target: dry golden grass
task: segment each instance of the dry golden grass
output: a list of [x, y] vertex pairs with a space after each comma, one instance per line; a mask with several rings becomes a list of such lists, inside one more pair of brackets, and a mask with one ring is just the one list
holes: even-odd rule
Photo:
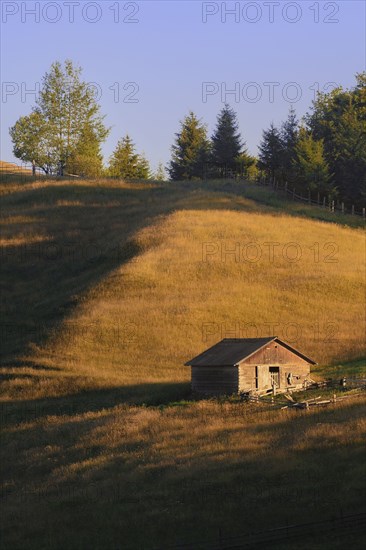
[[[242, 213], [224, 210], [184, 210], [175, 212], [134, 235], [133, 243], [140, 252], [93, 288], [45, 346], [27, 358], [40, 365], [60, 369], [65, 376], [73, 376], [84, 385], [87, 378], [94, 387], [145, 384], [157, 382], [187, 382], [191, 374], [183, 365], [186, 360], [223, 337], [236, 337], [277, 335], [298, 347], [320, 364], [325, 364], [358, 358], [363, 355], [365, 326], [364, 287], [365, 258], [364, 237], [360, 231], [303, 219], [293, 222], [291, 217], [257, 213]], [[263, 255], [256, 263], [252, 261], [254, 254], [244, 246], [254, 242]], [[52, 390], [47, 383], [37, 396], [48, 395]], [[277, 243], [271, 258], [269, 246], [263, 243]], [[293, 263], [296, 250], [301, 252], [301, 258]], [[285, 255], [287, 243], [296, 243], [298, 248], [288, 247]], [[236, 247], [237, 255], [226, 253]], [[319, 258], [314, 246], [318, 242]]]
[[[220, 400], [184, 401], [189, 395], [189, 369], [182, 363], [224, 336], [263, 336], [274, 332], [317, 360], [321, 377], [337, 372], [336, 365], [355, 359], [352, 368], [359, 373], [364, 367], [365, 300], [364, 295], [365, 251], [363, 230], [289, 215], [284, 204], [282, 210], [259, 205], [253, 200], [227, 192], [115, 182], [42, 182], [6, 189], [2, 222], [6, 242], [2, 284], [10, 299], [3, 303], [6, 322], [12, 327], [3, 342], [6, 352], [2, 366], [2, 467], [3, 487], [2, 541], [6, 548], [135, 549], [167, 548], [174, 544], [205, 540], [209, 549], [218, 543], [218, 528], [223, 537], [291, 523], [300, 523], [363, 510], [364, 397], [355, 397], [323, 410], [293, 411]], [[345, 548], [341, 535], [336, 541], [318, 543], [295, 541], [290, 548]], [[45, 243], [63, 251], [53, 260], [36, 248]], [[263, 254], [256, 262], [244, 245], [256, 242]], [[282, 253], [288, 243], [296, 243], [303, 253], [297, 262], [291, 262], [293, 247]], [[97, 255], [86, 258], [79, 252], [97, 244]], [[71, 241], [77, 243], [72, 257], [66, 255]], [[267, 243], [277, 243], [272, 261]], [[32, 245], [32, 253], [24, 254], [24, 246]], [[234, 249], [240, 256], [221, 254]], [[30, 243], [37, 236], [46, 240]], [[43, 333], [33, 330], [39, 323]]]
[[[48, 539], [54, 548], [167, 548], [174, 544], [185, 543], [192, 549], [195, 541], [205, 540], [207, 550], [218, 544], [219, 527], [223, 537], [264, 530], [277, 526], [315, 521], [343, 514], [359, 513], [363, 508], [362, 481], [364, 474], [362, 457], [366, 427], [361, 402], [352, 399], [345, 404], [318, 411], [281, 411], [245, 405], [204, 401], [181, 406], [149, 407], [118, 406], [114, 408], [79, 414], [43, 415], [41, 408], [35, 420], [30, 412], [27, 422], [13, 428], [10, 421], [4, 440], [8, 453], [2, 456], [3, 471], [12, 473], [5, 483], [4, 536], [9, 548], [23, 548], [26, 534], [28, 548], [46, 547]], [[319, 548], [343, 548], [344, 540], [339, 532], [338, 540], [322, 543]], [[291, 548], [314, 548], [313, 543], [297, 541]]]

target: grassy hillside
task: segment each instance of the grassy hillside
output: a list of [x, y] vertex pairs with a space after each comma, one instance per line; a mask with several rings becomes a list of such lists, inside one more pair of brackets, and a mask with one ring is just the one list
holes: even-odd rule
[[[310, 411], [281, 411], [267, 406], [216, 400], [190, 401], [189, 371], [182, 363], [221, 338], [277, 334], [318, 361], [314, 377], [364, 373], [365, 300], [364, 296], [365, 244], [362, 228], [320, 221], [295, 214], [285, 202], [272, 207], [247, 197], [251, 188], [244, 186], [242, 194], [217, 186], [123, 184], [119, 182], [84, 183], [40, 182], [27, 186], [12, 184], [3, 189], [2, 235], [3, 341], [4, 353], [1, 366], [3, 448], [3, 540], [8, 548], [161, 548], [203, 539], [211, 549], [217, 537], [330, 517], [363, 509], [362, 477], [363, 398], [355, 397], [324, 410]], [[318, 548], [342, 548], [341, 541], [324, 539]], [[290, 548], [309, 548], [309, 541], [297, 541]]]

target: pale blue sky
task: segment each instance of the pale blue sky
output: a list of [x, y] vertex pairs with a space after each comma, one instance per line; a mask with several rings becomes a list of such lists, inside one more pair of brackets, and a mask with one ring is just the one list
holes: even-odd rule
[[[128, 132], [136, 143], [138, 152], [144, 151], [155, 169], [159, 161], [167, 163], [170, 157], [170, 148], [180, 121], [191, 109], [208, 124], [209, 134], [213, 130], [218, 112], [226, 99], [238, 113], [241, 132], [251, 153], [256, 154], [262, 131], [272, 121], [279, 123], [286, 117], [292, 98], [298, 115], [302, 116], [309, 108], [318, 83], [321, 90], [328, 82], [353, 87], [355, 73], [365, 70], [366, 42], [365, 37], [366, 19], [365, 2], [349, 0], [334, 2], [325, 1], [221, 2], [150, 0], [131, 2], [104, 1], [94, 2], [80, 0], [73, 2], [61, 1], [24, 2], [2, 1], [1, 74], [2, 87], [1, 110], [1, 160], [14, 161], [8, 130], [20, 115], [29, 113], [34, 103], [34, 94], [24, 95], [24, 89], [33, 89], [54, 61], [69, 58], [83, 67], [84, 80], [96, 83], [101, 93], [100, 103], [108, 125], [114, 127], [103, 149], [106, 161], [119, 138]], [[206, 82], [213, 95], [201, 96]], [[239, 97], [224, 94], [236, 87]], [[137, 102], [126, 102], [130, 94]], [[233, 14], [225, 14], [225, 10], [238, 10]], [[74, 21], [70, 22], [73, 4]], [[134, 83], [124, 90], [124, 85]], [[258, 101], [252, 101], [258, 93]]]

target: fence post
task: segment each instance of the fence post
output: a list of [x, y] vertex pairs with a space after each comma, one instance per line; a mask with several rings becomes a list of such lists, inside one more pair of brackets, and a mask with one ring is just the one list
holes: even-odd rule
[[362, 213], [364, 220], [366, 216], [366, 211], [365, 206], [362, 210]]
[[323, 200], [323, 206], [325, 209], [326, 203], [326, 198], [324, 195]]
[[319, 206], [320, 203], [320, 194], [318, 191], [317, 196], [317, 202]]
[[353, 204], [352, 206], [352, 209], [351, 212], [353, 216], [355, 212], [355, 208]]
[[343, 215], [344, 213], [344, 202], [341, 203], [341, 209]]
[[332, 204], [331, 210], [334, 214], [335, 208], [335, 202], [333, 199]]
[[285, 198], [287, 199], [288, 188], [288, 184], [286, 180], [285, 185]]

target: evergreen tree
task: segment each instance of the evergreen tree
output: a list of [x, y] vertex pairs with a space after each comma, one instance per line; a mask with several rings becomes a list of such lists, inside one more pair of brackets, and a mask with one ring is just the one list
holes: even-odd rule
[[257, 161], [256, 157], [250, 155], [246, 152], [242, 152], [237, 158], [236, 167], [236, 173], [242, 177], [250, 180], [256, 178], [258, 174]]
[[339, 191], [341, 198], [354, 202], [360, 200], [364, 203], [366, 192], [366, 72], [356, 75], [356, 86], [350, 90], [344, 90], [340, 87], [327, 94], [319, 94], [312, 106], [311, 112], [306, 115], [306, 122], [315, 140], [323, 140], [325, 155], [333, 175], [334, 184]]
[[68, 59], [63, 66], [58, 61], [52, 64], [50, 72], [44, 76], [41, 90], [35, 106], [30, 115], [21, 117], [9, 131], [14, 145], [14, 155], [27, 163], [35, 160], [36, 164], [47, 173], [54, 172], [60, 164], [62, 173], [71, 157], [80, 145], [83, 136], [90, 135], [101, 144], [106, 138], [109, 131], [103, 124], [103, 117], [99, 115], [100, 106], [96, 103], [95, 93], [87, 84], [81, 80], [81, 69], [74, 66]]
[[92, 128], [91, 129], [88, 125], [82, 132], [78, 143], [68, 159], [67, 169], [70, 174], [75, 174], [87, 177], [100, 177], [103, 171], [103, 158], [101, 151], [100, 143]]
[[265, 171], [266, 174], [272, 181], [281, 175], [281, 165], [283, 150], [282, 139], [279, 131], [272, 122], [268, 130], [263, 131], [262, 140], [259, 147], [259, 168]]
[[138, 156], [135, 152], [135, 146], [128, 134], [120, 140], [119, 140], [115, 149], [110, 159], [109, 166], [109, 172], [111, 176], [122, 178], [135, 178], [137, 169], [138, 160]]
[[350, 104], [342, 114], [337, 124], [337, 131], [333, 137], [334, 147], [338, 154], [333, 165], [337, 171], [337, 181], [342, 197], [349, 201], [354, 203], [360, 200], [365, 204], [366, 194], [366, 121], [359, 119], [356, 108], [354, 104]]
[[165, 181], [166, 178], [165, 171], [164, 167], [162, 162], [159, 162], [157, 170], [155, 174], [154, 175], [154, 179], [157, 181]]
[[238, 160], [240, 155], [246, 152], [244, 148], [238, 128], [237, 116], [235, 112], [229, 105], [225, 105], [218, 115], [216, 128], [212, 137], [212, 151], [211, 160], [220, 177], [225, 177], [229, 170], [236, 173], [238, 167]]
[[329, 167], [324, 155], [324, 146], [322, 140], [314, 140], [312, 134], [301, 127], [298, 141], [295, 148], [296, 156], [294, 162], [294, 166], [298, 184], [300, 185], [302, 190], [318, 191], [322, 193], [331, 193]]
[[108, 172], [110, 176], [127, 179], [148, 179], [150, 176], [150, 171], [149, 164], [144, 155], [138, 155], [135, 151], [135, 145], [128, 134], [119, 141], [110, 159]]
[[144, 180], [147, 180], [151, 178], [151, 175], [149, 162], [146, 157], [144, 153], [138, 155], [137, 163], [136, 168], [136, 178]]
[[286, 121], [282, 125], [280, 134], [282, 146], [281, 168], [282, 172], [282, 180], [294, 183], [294, 160], [296, 156], [296, 145], [298, 140], [299, 130], [299, 124], [295, 110], [291, 107]]
[[181, 127], [180, 132], [175, 134], [176, 138], [175, 143], [172, 147], [172, 157], [168, 166], [168, 170], [171, 180], [190, 180], [194, 178], [204, 178], [206, 174], [206, 170], [209, 157], [209, 150], [210, 146], [207, 137], [207, 131], [205, 127], [192, 111], [181, 122]]

